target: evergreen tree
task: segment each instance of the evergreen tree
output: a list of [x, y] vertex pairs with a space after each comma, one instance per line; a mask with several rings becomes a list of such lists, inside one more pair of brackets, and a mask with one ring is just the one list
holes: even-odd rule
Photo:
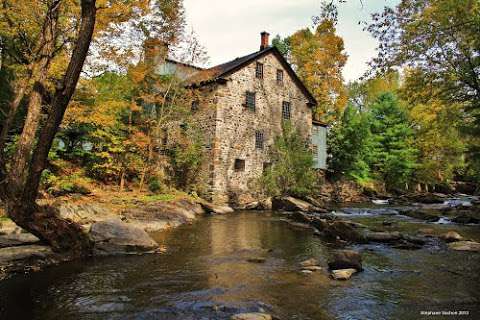
[[370, 169], [366, 160], [371, 144], [371, 136], [369, 119], [368, 114], [359, 112], [353, 105], [348, 105], [339, 121], [335, 124], [329, 132], [328, 138], [329, 152], [331, 156], [329, 159], [329, 167], [334, 173], [335, 177], [344, 176], [352, 178], [361, 183], [369, 180], [370, 174]]
[[370, 108], [371, 116], [371, 129], [373, 141], [373, 146], [372, 151], [367, 160], [377, 176], [384, 181], [387, 188], [408, 188], [408, 183], [411, 179], [416, 165], [418, 150], [413, 146], [414, 133], [409, 124], [407, 113], [401, 108], [398, 100], [394, 94], [390, 93], [385, 93], [380, 95]]

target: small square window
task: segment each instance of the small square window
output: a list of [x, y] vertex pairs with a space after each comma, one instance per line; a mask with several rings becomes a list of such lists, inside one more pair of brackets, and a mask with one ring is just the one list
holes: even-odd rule
[[283, 70], [279, 69], [277, 71], [277, 82], [280, 83], [278, 84], [283, 83]]
[[263, 149], [264, 147], [264, 132], [260, 130], [257, 130], [255, 133], [255, 145], [256, 149]]
[[162, 131], [162, 146], [165, 147], [167, 146], [168, 142], [168, 130], [165, 128], [163, 128]]
[[288, 102], [284, 101], [282, 104], [282, 118], [285, 120], [289, 120], [291, 117], [291, 106], [290, 102]]
[[198, 100], [194, 100], [192, 103], [191, 107], [191, 111], [194, 112], [198, 110], [199, 108], [199, 102]]
[[245, 160], [243, 159], [235, 159], [234, 166], [234, 170], [237, 172], [241, 172], [245, 171]]
[[251, 92], [247, 91], [246, 94], [246, 107], [252, 111], [255, 111], [256, 105], [256, 94], [255, 92]]
[[263, 64], [258, 62], [256, 64], [256, 77], [260, 79], [263, 79]]

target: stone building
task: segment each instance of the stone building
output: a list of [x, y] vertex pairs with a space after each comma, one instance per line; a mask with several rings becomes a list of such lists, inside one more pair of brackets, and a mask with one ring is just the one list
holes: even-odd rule
[[192, 111], [196, 120], [201, 124], [206, 140], [205, 155], [207, 160], [205, 166], [208, 171], [208, 183], [210, 195], [213, 201], [242, 203], [250, 201], [255, 198], [259, 178], [264, 170], [270, 163], [269, 149], [275, 137], [281, 134], [283, 120], [289, 120], [305, 138], [311, 139], [317, 169], [326, 169], [326, 125], [312, 119], [312, 108], [316, 105], [316, 101], [282, 55], [275, 47], [269, 46], [268, 33], [262, 32], [260, 50], [250, 54], [208, 69], [191, 68], [188, 72], [184, 71], [187, 65], [168, 60], [161, 69], [169, 73], [181, 70], [180, 76], [184, 76], [188, 87], [194, 92], [195, 99], [192, 103]]

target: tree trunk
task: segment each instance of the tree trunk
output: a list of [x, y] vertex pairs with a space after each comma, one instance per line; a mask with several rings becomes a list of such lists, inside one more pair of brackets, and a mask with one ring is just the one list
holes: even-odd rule
[[[38, 142], [33, 153], [25, 180], [16, 188], [10, 181], [15, 180], [24, 173], [12, 171], [8, 174], [9, 178], [7, 182], [2, 185], [0, 197], [4, 200], [8, 216], [17, 224], [49, 244], [57, 251], [70, 251], [75, 254], [90, 254], [92, 246], [91, 241], [78, 224], [60, 218], [54, 208], [42, 206], [36, 204], [41, 175], [45, 167], [49, 152], [67, 107], [76, 87], [92, 38], [95, 25], [96, 11], [96, 0], [81, 0], [81, 21], [74, 49], [61, 84], [56, 89], [49, 111], [48, 117], [44, 125], [40, 130]], [[35, 121], [23, 129], [32, 132], [35, 128]], [[27, 155], [22, 154], [22, 161], [28, 162]], [[60, 3], [59, 0], [52, 3]]]
[[17, 148], [11, 166], [10, 170], [15, 173], [14, 176], [15, 180], [11, 179], [12, 183], [19, 188], [25, 180], [25, 174], [27, 163], [30, 159], [33, 146], [34, 146], [36, 133], [37, 133], [42, 112], [42, 104], [45, 88], [45, 83], [47, 79], [49, 66], [54, 54], [58, 19], [60, 6], [60, 2], [54, 2], [53, 6], [49, 8], [46, 17], [46, 21], [43, 28], [43, 39], [44, 44], [40, 52], [40, 58], [37, 67], [39, 75], [29, 99], [27, 110], [27, 114], [21, 135], [17, 144]]
[[51, 245], [54, 250], [59, 252], [68, 251], [73, 255], [77, 256], [88, 255], [92, 249], [92, 243], [89, 238], [78, 224], [65, 219], [59, 218], [57, 210], [49, 206], [38, 206], [35, 202], [25, 203], [18, 201], [7, 200], [5, 204], [6, 210], [10, 218], [19, 226], [30, 232], [42, 240]]

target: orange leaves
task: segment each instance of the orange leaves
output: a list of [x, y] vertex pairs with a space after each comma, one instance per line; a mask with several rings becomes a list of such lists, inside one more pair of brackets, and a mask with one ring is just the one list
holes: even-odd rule
[[322, 20], [313, 34], [310, 29], [303, 29], [298, 31], [290, 37], [292, 61], [296, 67], [299, 75], [312, 93], [318, 101], [317, 116], [323, 120], [330, 121], [334, 119], [345, 107], [347, 100], [347, 94], [343, 83], [342, 70], [347, 60], [347, 56], [344, 52], [343, 39], [335, 34], [335, 28], [332, 21], [328, 20]]

